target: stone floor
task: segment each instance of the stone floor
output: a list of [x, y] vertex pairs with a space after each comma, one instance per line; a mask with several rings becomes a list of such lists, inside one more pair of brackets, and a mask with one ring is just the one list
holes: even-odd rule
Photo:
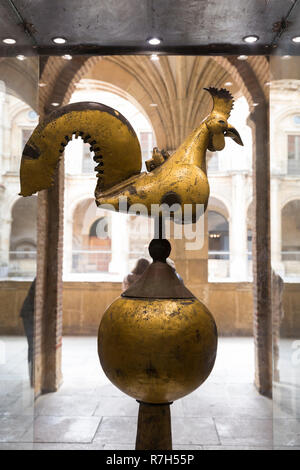
[[[41, 396], [33, 406], [32, 390], [28, 387], [26, 357], [26, 343], [24, 339], [8, 337], [0, 340], [5, 343], [5, 359], [0, 366], [1, 385], [0, 390], [0, 449], [126, 449], [134, 449], [137, 420], [138, 404], [111, 385], [100, 368], [97, 356], [96, 337], [63, 337], [63, 367], [64, 383], [58, 392]], [[259, 395], [253, 386], [254, 366], [253, 338], [220, 338], [216, 364], [210, 377], [197, 391], [171, 405], [173, 445], [173, 449], [219, 449], [273, 449], [273, 433], [279, 436], [276, 448], [289, 449], [300, 449], [300, 421], [283, 412], [277, 414], [274, 420], [272, 401]]]

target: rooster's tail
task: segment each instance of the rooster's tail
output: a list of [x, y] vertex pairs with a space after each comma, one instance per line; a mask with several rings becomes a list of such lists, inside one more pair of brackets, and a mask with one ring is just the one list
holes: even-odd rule
[[21, 187], [20, 195], [28, 196], [40, 190], [49, 188], [53, 184], [55, 171], [65, 147], [74, 134], [83, 138], [84, 142], [88, 142], [95, 154], [94, 159], [97, 164], [95, 168], [98, 180], [97, 191], [104, 191], [128, 178], [140, 173], [142, 163], [140, 146], [136, 135], [130, 123], [117, 111], [100, 103], [88, 102], [81, 102], [67, 105], [53, 112], [37, 126], [24, 148], [21, 161], [20, 175]]

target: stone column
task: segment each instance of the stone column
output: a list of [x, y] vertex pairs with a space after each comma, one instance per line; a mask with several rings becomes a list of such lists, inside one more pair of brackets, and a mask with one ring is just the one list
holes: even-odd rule
[[247, 281], [247, 270], [248, 266], [247, 257], [247, 219], [246, 196], [245, 192], [246, 182], [245, 174], [242, 173], [238, 173], [232, 176], [232, 203], [230, 225], [229, 235], [230, 239], [230, 276], [232, 281], [240, 282], [241, 281]]
[[116, 212], [111, 212], [110, 216], [111, 230], [111, 238], [112, 236], [111, 245], [112, 255], [110, 264], [109, 265], [109, 273], [115, 273], [120, 274], [124, 277], [128, 272], [128, 264], [129, 242], [127, 216], [123, 214]]
[[4, 82], [0, 80], [0, 179], [3, 172], [4, 149], [4, 124], [5, 120], [4, 107], [6, 96], [5, 90], [6, 90], [5, 84]]
[[[4, 208], [5, 202], [5, 187], [1, 185], [2, 175], [5, 171], [5, 112], [6, 90], [5, 82], [0, 79], [0, 196], [1, 204]], [[4, 218], [4, 214], [2, 214], [1, 226], [0, 245], [0, 266], [1, 276], [5, 276], [7, 275], [9, 260], [9, 245], [11, 225], [11, 219]]]
[[1, 227], [0, 250], [0, 263], [1, 275], [6, 277], [8, 273], [9, 260], [10, 240], [10, 236], [12, 219], [10, 218], [2, 218], [1, 223]]
[[62, 292], [63, 288], [62, 279], [63, 253], [63, 223], [64, 191], [64, 163], [61, 159], [54, 181], [54, 186], [48, 190], [40, 191], [38, 195], [37, 250], [37, 271], [35, 305], [35, 394], [57, 391], [62, 380], [61, 365], [62, 325]]
[[284, 276], [284, 264], [281, 259], [282, 238], [281, 221], [281, 210], [279, 198], [279, 186], [280, 182], [277, 177], [272, 177], [271, 182], [271, 241], [271, 256], [272, 266], [275, 272], [281, 276]]
[[11, 154], [12, 150], [11, 135], [12, 134], [11, 123], [8, 112], [9, 105], [8, 100], [7, 94], [3, 103], [3, 113], [4, 119], [2, 122], [2, 130], [3, 134], [2, 135], [3, 139], [2, 158], [2, 169], [1, 167], [2, 174], [4, 174], [9, 171], [10, 171], [11, 167], [12, 156]]
[[[68, 214], [66, 218], [65, 216], [64, 227], [64, 236], [63, 234], [64, 242], [64, 246], [63, 269], [63, 274], [70, 274], [72, 271], [72, 257], [73, 241], [72, 237], [73, 233], [73, 225], [72, 214]], [[68, 207], [66, 206], [65, 210], [67, 211]]]
[[253, 294], [254, 316], [255, 361], [256, 365], [255, 383], [257, 388], [261, 394], [268, 396], [272, 396], [272, 325], [271, 292], [271, 263], [270, 240], [270, 170], [269, 147], [269, 132], [268, 109], [266, 103], [261, 102], [252, 113], [250, 117], [255, 126], [253, 130], [254, 137], [253, 172], [253, 193], [254, 215], [253, 240]]

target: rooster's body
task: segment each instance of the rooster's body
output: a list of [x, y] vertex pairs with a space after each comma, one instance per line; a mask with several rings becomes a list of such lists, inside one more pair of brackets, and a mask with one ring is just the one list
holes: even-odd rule
[[[115, 110], [99, 103], [77, 103], [68, 105], [53, 113], [40, 124], [36, 128], [25, 147], [23, 152], [21, 166], [21, 195], [28, 196], [39, 190], [48, 188], [52, 184], [59, 157], [73, 134], [80, 136], [91, 145], [91, 149], [95, 152], [96, 169], [98, 179], [95, 195], [97, 205], [116, 210], [127, 210], [131, 208], [142, 213], [146, 210], [148, 215], [152, 215], [162, 203], [168, 205], [181, 222], [187, 206], [193, 222], [196, 217], [196, 206], [201, 204], [206, 208], [209, 195], [209, 186], [206, 173], [206, 149], [213, 151], [222, 150], [225, 144], [224, 136], [229, 136], [242, 145], [238, 132], [227, 122], [233, 102], [232, 97], [228, 91], [209, 88], [215, 104], [212, 112], [187, 138], [172, 156], [154, 149], [153, 159], [147, 162], [147, 168], [152, 171], [141, 173], [142, 160], [140, 147], [136, 134], [127, 120]], [[144, 206], [137, 207], [136, 203]]]

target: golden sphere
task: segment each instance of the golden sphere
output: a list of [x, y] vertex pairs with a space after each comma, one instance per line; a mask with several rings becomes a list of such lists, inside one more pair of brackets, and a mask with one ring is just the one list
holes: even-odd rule
[[138, 400], [149, 403], [165, 403], [174, 401], [190, 393], [202, 384], [210, 374], [215, 361], [217, 346], [217, 332], [216, 325], [212, 316], [206, 307], [196, 298], [186, 299], [147, 299], [119, 297], [107, 309], [100, 324], [98, 338], [98, 353], [103, 370], [112, 383], [128, 395]]

